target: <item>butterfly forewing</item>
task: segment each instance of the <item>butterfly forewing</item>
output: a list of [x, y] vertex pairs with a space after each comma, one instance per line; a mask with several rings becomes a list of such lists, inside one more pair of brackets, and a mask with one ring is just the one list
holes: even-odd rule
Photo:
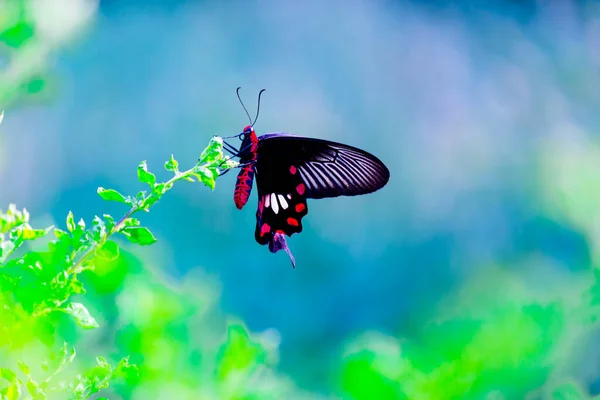
[[[318, 199], [329, 197], [362, 195], [376, 191], [383, 187], [389, 180], [389, 170], [378, 158], [360, 149], [350, 146], [320, 139], [306, 138], [288, 134], [276, 133], [259, 136], [259, 165], [262, 158], [266, 158], [263, 163], [270, 168], [281, 169], [294, 165], [306, 187], [306, 197]], [[278, 185], [277, 181], [264, 182], [270, 187]]]

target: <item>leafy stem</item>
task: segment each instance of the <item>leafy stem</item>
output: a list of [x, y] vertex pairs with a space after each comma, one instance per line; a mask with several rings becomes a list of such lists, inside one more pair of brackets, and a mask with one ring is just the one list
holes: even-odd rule
[[116, 223], [105, 215], [107, 229], [101, 231], [106, 233], [100, 235], [93, 248], [89, 249], [76, 264], [80, 266], [84, 264], [85, 259], [104, 244], [110, 236], [116, 233], [123, 233], [131, 242], [143, 245], [153, 244], [156, 240], [148, 230], [139, 226], [139, 221], [131, 216], [143, 210], [148, 212], [151, 206], [161, 199], [163, 195], [171, 189], [175, 182], [182, 180], [194, 182], [194, 178], [214, 190], [217, 178], [220, 174], [220, 170], [235, 167], [238, 163], [223, 155], [223, 145], [222, 138], [215, 136], [211, 140], [208, 147], [203, 151], [195, 166], [183, 172], [179, 171], [178, 163], [172, 155], [164, 166], [167, 171], [173, 172], [174, 176], [165, 182], [157, 182], [154, 174], [148, 170], [146, 160], [140, 163], [137, 170], [139, 182], [148, 184], [151, 189], [150, 193], [139, 191], [135, 197], [123, 195], [113, 189], [98, 188], [98, 193], [104, 200], [115, 201], [131, 206], [130, 210]]
[[[98, 193], [104, 200], [121, 202], [130, 208], [117, 222], [111, 215], [95, 216], [89, 228], [82, 218], [76, 223], [73, 213], [69, 212], [66, 219], [66, 230], [53, 227], [45, 229], [33, 229], [29, 224], [29, 213], [24, 209], [19, 211], [13, 203], [6, 212], [0, 212], [0, 307], [0, 348], [13, 345], [22, 334], [21, 330], [38, 319], [44, 318], [43, 323], [54, 324], [58, 321], [46, 318], [50, 313], [63, 313], [74, 317], [76, 324], [85, 329], [99, 328], [99, 324], [82, 303], [71, 301], [72, 296], [85, 293], [84, 284], [78, 280], [78, 275], [85, 270], [93, 269], [96, 258], [113, 260], [119, 257], [119, 245], [111, 239], [117, 233], [124, 235], [130, 242], [141, 245], [151, 245], [157, 241], [148, 228], [140, 226], [140, 221], [133, 216], [142, 211], [147, 211], [167, 193], [178, 180], [198, 181], [213, 189], [221, 172], [238, 164], [224, 155], [222, 138], [214, 136], [201, 155], [196, 165], [185, 171], [179, 171], [178, 163], [172, 155], [164, 165], [165, 169], [173, 173], [172, 177], [164, 182], [157, 182], [156, 176], [148, 170], [146, 162], [142, 161], [137, 168], [138, 180], [150, 187], [149, 191], [139, 191], [136, 196], [125, 196], [113, 189], [98, 188]], [[47, 374], [45, 379], [36, 380], [31, 377], [29, 366], [24, 362], [19, 362], [19, 368], [26, 379], [21, 379], [12, 370], [0, 367], [0, 380], [9, 381], [10, 387], [0, 388], [0, 400], [12, 392], [18, 398], [24, 389], [29, 393], [29, 398], [41, 399], [46, 398], [46, 392], [68, 390], [77, 399], [86, 399], [100, 390], [106, 388], [113, 379], [137, 373], [137, 366], [128, 363], [128, 358], [123, 358], [115, 368], [105, 358], [97, 357], [97, 365], [84, 374], [78, 374], [67, 387], [60, 383], [56, 388], [50, 385], [64, 368], [72, 363], [76, 353], [74, 348], [69, 349], [66, 342], [61, 351], [47, 363], [43, 363], [42, 370]], [[27, 251], [20, 257], [14, 258], [15, 251], [25, 243], [45, 236], [52, 231], [56, 239], [49, 241], [48, 251]]]

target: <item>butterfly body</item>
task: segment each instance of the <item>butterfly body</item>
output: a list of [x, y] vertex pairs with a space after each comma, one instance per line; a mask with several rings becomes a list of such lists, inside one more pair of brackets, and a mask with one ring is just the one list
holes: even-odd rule
[[234, 192], [234, 200], [237, 208], [242, 209], [250, 195], [254, 177], [257, 185], [258, 204], [256, 215], [255, 240], [262, 245], [268, 245], [270, 251], [274, 253], [282, 249], [287, 252], [294, 266], [295, 262], [284, 238], [302, 231], [302, 218], [308, 214], [307, 198], [317, 199], [342, 196], [355, 196], [374, 192], [382, 188], [389, 181], [389, 170], [378, 158], [360, 149], [343, 144], [320, 139], [303, 137], [287, 133], [268, 133], [257, 137], [252, 126], [247, 126], [241, 135], [242, 143], [238, 153], [241, 169], [238, 175]]
[[244, 150], [239, 152], [240, 164], [243, 165], [237, 177], [234, 193], [234, 201], [238, 209], [241, 210], [248, 200], [251, 192], [255, 172], [254, 167], [257, 157], [258, 139], [253, 128], [250, 126], [244, 127], [244, 132], [249, 132], [244, 134], [242, 143], [240, 149]]

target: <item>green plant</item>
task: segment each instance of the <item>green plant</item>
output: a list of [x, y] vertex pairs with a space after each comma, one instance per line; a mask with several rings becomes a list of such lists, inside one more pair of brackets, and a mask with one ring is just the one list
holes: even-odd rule
[[[11, 204], [6, 212], [0, 212], [0, 355], [5, 354], [10, 357], [0, 357], [0, 399], [45, 399], [50, 397], [86, 399], [108, 386], [113, 379], [122, 378], [132, 381], [137, 373], [137, 366], [129, 363], [128, 357], [124, 357], [114, 367], [104, 357], [96, 357], [96, 366], [68, 378], [65, 372], [75, 359], [76, 350], [65, 341], [57, 347], [54, 333], [59, 325], [65, 323], [61, 315], [71, 316], [79, 327], [89, 331], [100, 326], [82, 302], [73, 301], [73, 297], [85, 294], [85, 289], [78, 277], [84, 271], [93, 270], [96, 261], [116, 259], [119, 255], [119, 245], [111, 238], [119, 233], [134, 244], [149, 245], [157, 241], [149, 229], [140, 225], [140, 221], [132, 216], [142, 211], [147, 212], [179, 180], [200, 181], [213, 190], [220, 170], [234, 167], [237, 163], [223, 156], [221, 138], [214, 136], [194, 167], [184, 172], [179, 172], [178, 163], [171, 155], [164, 168], [174, 174], [167, 182], [157, 182], [156, 176], [149, 171], [145, 161], [139, 164], [137, 171], [139, 180], [150, 187], [150, 191], [141, 191], [135, 196], [125, 196], [112, 189], [99, 188], [98, 193], [104, 200], [120, 202], [130, 207], [123, 217], [117, 220], [108, 214], [94, 217], [90, 228], [81, 218], [77, 223], [71, 211], [66, 218], [66, 230], [52, 227], [41, 229], [32, 228], [29, 223], [29, 213]], [[25, 350], [40, 343], [45, 347], [46, 360], [18, 358], [18, 354], [27, 354]], [[39, 251], [27, 248], [26, 243], [46, 239], [52, 233], [55, 238], [48, 241], [47, 250]], [[17, 354], [18, 360], [12, 360]]]

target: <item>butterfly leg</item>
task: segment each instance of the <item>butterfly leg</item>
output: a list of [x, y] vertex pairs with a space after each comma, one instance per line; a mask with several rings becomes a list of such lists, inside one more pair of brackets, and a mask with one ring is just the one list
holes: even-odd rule
[[279, 233], [275, 233], [269, 242], [269, 249], [273, 254], [283, 249], [288, 255], [292, 264], [292, 266], [295, 270], [295, 260], [287, 243], [284, 234]]
[[240, 164], [239, 164], [234, 168], [242, 168], [246, 166], [252, 165], [256, 163], [255, 161], [251, 161], [251, 162]]
[[231, 154], [232, 154], [233, 157], [237, 157], [239, 153], [237, 149], [236, 149], [231, 145], [225, 142], [222, 144], [224, 144], [223, 148]]
[[232, 169], [228, 169], [222, 172], [219, 172], [219, 176], [218, 174], [219, 177], [224, 175], [230, 171]]
[[[248, 163], [240, 164], [234, 168], [242, 168], [246, 166], [254, 164], [255, 162], [253, 161]], [[223, 176], [224, 175], [228, 172], [232, 170], [233, 168], [231, 168], [219, 173], [219, 176]], [[219, 167], [224, 163], [224, 162], [219, 165]]]
[[232, 154], [232, 157], [238, 157], [253, 145], [251, 144], [243, 148], [238, 150], [230, 144], [226, 142], [223, 142], [224, 147], [223, 148], [227, 151]]

